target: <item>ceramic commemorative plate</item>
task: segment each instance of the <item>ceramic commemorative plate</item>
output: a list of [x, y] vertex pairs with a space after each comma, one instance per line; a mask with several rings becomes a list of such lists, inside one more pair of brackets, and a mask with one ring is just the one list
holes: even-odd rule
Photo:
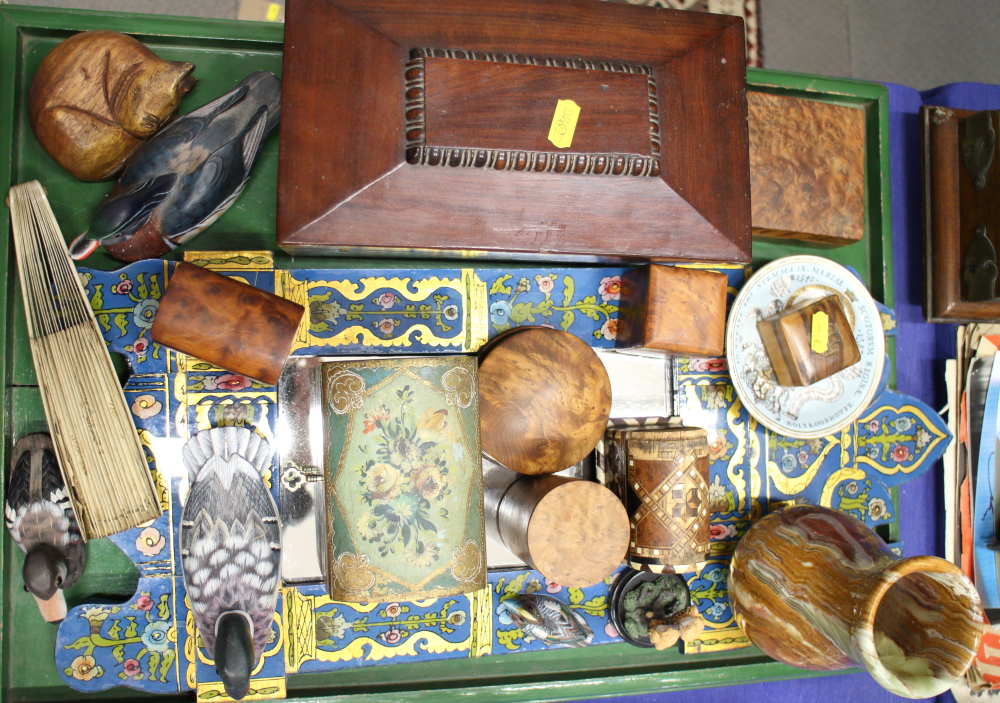
[[[874, 301], [862, 282], [846, 268], [822, 257], [799, 255], [779, 259], [761, 268], [742, 289], [732, 306], [726, 332], [726, 347], [732, 381], [738, 395], [750, 414], [768, 428], [789, 437], [809, 439], [830, 435], [849, 425], [870, 405], [879, 385], [885, 359], [885, 340], [880, 316]], [[860, 362], [805, 388], [779, 386], [757, 330], [756, 322], [799, 304], [811, 302], [833, 293], [838, 294], [852, 328], [861, 356]]]

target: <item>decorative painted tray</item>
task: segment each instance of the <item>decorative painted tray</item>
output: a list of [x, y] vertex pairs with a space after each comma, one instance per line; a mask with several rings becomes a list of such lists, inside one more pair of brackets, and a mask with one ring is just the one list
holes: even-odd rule
[[[543, 651], [544, 645], [519, 641], [496, 615], [490, 617], [490, 652], [532, 651], [525, 655], [471, 658], [473, 612], [486, 624], [486, 601], [408, 605], [412, 610], [359, 613], [329, 602], [303, 586], [286, 590], [268, 657], [257, 676], [260, 696], [275, 695], [282, 684], [292, 699], [429, 701], [466, 700], [473, 696], [506, 701], [571, 699], [802, 677], [811, 674], [773, 661], [753, 648], [688, 654], [639, 649], [604, 636], [597, 591], [553, 593], [589, 613], [601, 646]], [[92, 541], [86, 574], [66, 595], [75, 612], [65, 623], [58, 669], [54, 658], [58, 629], [40, 624], [37, 607], [20, 586], [20, 560], [5, 534], [1, 553], [4, 595], [0, 602], [0, 696], [5, 700], [100, 700], [187, 689], [193, 661], [195, 682], [211, 687], [211, 667], [197, 657], [177, 583], [173, 534], [162, 521], [117, 538]], [[368, 331], [335, 349], [345, 352], [467, 351], [508, 324], [565, 324], [598, 347], [611, 347], [616, 314], [614, 278], [622, 269], [582, 269], [553, 264], [512, 271], [499, 265], [441, 270], [439, 262], [290, 258], [276, 255], [277, 272], [253, 271], [257, 282], [297, 280], [310, 307], [310, 329], [301, 331], [300, 349], [332, 352], [331, 340], [353, 325]], [[749, 419], [737, 401], [723, 364], [681, 365], [677, 377], [686, 398], [683, 412], [726, 420], [716, 431], [712, 499], [718, 501], [716, 564], [691, 583], [715, 623], [714, 645], [738, 644], [724, 600], [725, 558], [749, 518], [796, 494], [856, 510], [892, 540], [897, 509], [890, 486], [925, 469], [946, 440], [930, 411], [887, 390], [853, 426], [833, 437], [811, 442], [779, 439]], [[40, 179], [67, 238], [84, 231], [110, 183], [82, 183], [67, 176], [40, 148], [27, 122], [27, 90], [39, 62], [59, 41], [80, 30], [113, 29], [133, 34], [166, 60], [193, 60], [200, 82], [181, 106], [183, 112], [228, 89], [254, 69], [281, 73], [282, 27], [270, 24], [3, 6], [0, 10], [0, 149], [0, 185]], [[156, 270], [126, 273], [131, 291], [118, 274], [90, 272], [104, 299], [98, 306], [115, 350], [130, 357], [134, 374], [128, 392], [164, 472], [162, 487], [167, 489], [166, 460], [187, 434], [225, 406], [270, 427], [275, 392], [169, 356], [149, 343], [136, 319], [162, 294], [167, 267]], [[888, 199], [887, 99], [885, 88], [873, 84], [752, 70], [747, 79], [753, 88], [799, 93], [864, 106], [869, 129], [866, 186], [868, 224], [864, 241], [823, 254], [855, 268], [878, 300], [891, 305]], [[28, 347], [9, 241], [0, 250], [0, 274], [10, 305], [0, 307], [6, 342], [0, 350], [5, 390], [6, 452], [13, 436], [46, 429]], [[264, 147], [251, 181], [236, 204], [192, 245], [203, 250], [274, 250], [277, 139]], [[512, 590], [557, 587], [519, 572], [491, 577], [491, 606]], [[403, 289], [376, 283], [364, 299], [348, 299], [334, 286], [312, 285], [318, 281], [355, 283], [352, 295], [366, 290], [361, 278], [411, 278]], [[763, 242], [753, 246], [757, 264], [809, 248], [805, 245]], [[433, 276], [454, 281], [459, 290], [435, 285], [442, 302], [424, 297], [418, 282]], [[483, 282], [475, 299], [463, 296], [466, 270]], [[388, 293], [400, 299], [390, 315], [373, 300]], [[432, 622], [460, 618], [459, 611], [467, 619], [450, 634]], [[117, 264], [96, 253], [86, 263], [100, 270]], [[108, 682], [131, 687], [96, 695], [79, 691], [106, 687]], [[160, 496], [177, 518], [175, 498], [168, 489]], [[397, 335], [411, 329], [408, 348]], [[415, 615], [417, 628], [398, 626]], [[219, 697], [207, 687], [199, 700]], [[486, 643], [485, 625], [475, 640]]]
[[[152, 692], [196, 691], [197, 699], [226, 698], [207, 651], [202, 646], [184, 600], [176, 537], [185, 478], [178, 452], [196, 431], [223, 424], [255, 427], [271, 438], [279, 431], [277, 389], [168, 350], [148, 341], [148, 329], [172, 270], [171, 262], [144, 261], [113, 272], [81, 270], [87, 293], [111, 349], [123, 352], [136, 370], [124, 388], [160, 491], [165, 515], [152, 523], [111, 537], [142, 574], [135, 593], [126, 604], [85, 603], [73, 608], [58, 630], [54, 657], [63, 682], [76, 690], [94, 692], [121, 686]], [[918, 401], [884, 389], [861, 421], [834, 435], [808, 441], [790, 439], [768, 431], [749, 416], [734, 392], [724, 359], [672, 361], [678, 410], [686, 423], [709, 430], [713, 551], [704, 569], [684, 576], [707, 627], [701, 638], [682, 647], [687, 655], [745, 648], [749, 644], [734, 622], [727, 594], [728, 562], [735, 544], [752, 520], [789, 501], [818, 503], [849, 512], [889, 537], [896, 508], [889, 489], [933, 464], [947, 444], [948, 434], [941, 420]], [[441, 353], [442, 347], [469, 352], [510, 326], [562, 315], [562, 327], [597, 346], [606, 346], [617, 317], [621, 268], [480, 270], [275, 270], [268, 252], [188, 252], [186, 259], [297, 298], [311, 310], [295, 355], [329, 354]], [[622, 642], [606, 613], [610, 580], [584, 589], [567, 589], [530, 570], [492, 571], [488, 588], [473, 594], [408, 603], [348, 604], [330, 600], [322, 584], [284, 584], [270, 645], [251, 682], [251, 699], [288, 695], [288, 675], [350, 667], [485, 656], [548, 649], [515, 627], [499, 604], [516, 593], [542, 591], [563, 599], [587, 619], [596, 636], [591, 647]], [[298, 495], [304, 477], [278, 456], [268, 480], [283, 511]], [[726, 268], [733, 293], [744, 283], [742, 266]], [[894, 319], [887, 309], [884, 318], [891, 334]], [[575, 316], [583, 308], [595, 314]]]

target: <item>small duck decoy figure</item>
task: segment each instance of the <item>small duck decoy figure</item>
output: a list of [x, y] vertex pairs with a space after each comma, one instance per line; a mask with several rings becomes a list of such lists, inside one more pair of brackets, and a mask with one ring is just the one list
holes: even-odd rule
[[525, 635], [539, 640], [548, 646], [557, 645], [572, 647], [581, 647], [590, 644], [593, 638], [593, 631], [583, 618], [558, 599], [540, 594], [522, 594], [501, 602], [501, 606], [507, 610], [513, 622], [521, 628]]
[[87, 551], [68, 495], [50, 436], [44, 432], [22, 436], [13, 446], [11, 470], [5, 505], [5, 522], [13, 540], [25, 555], [22, 573], [26, 590], [33, 595], [45, 620], [49, 622], [57, 622], [65, 618], [67, 610], [62, 590], [75, 584], [85, 570]]
[[258, 71], [247, 77], [231, 92], [183, 116], [155, 135], [135, 153], [119, 180], [93, 218], [90, 229], [76, 238], [70, 246], [70, 254], [78, 260], [86, 257], [102, 244], [115, 259], [128, 262], [159, 256], [188, 241], [216, 221], [233, 203], [245, 187], [265, 139], [279, 122], [281, 81], [270, 72]]
[[198, 629], [207, 651], [211, 654], [228, 696], [239, 701], [248, 693], [252, 668], [261, 659], [273, 622], [279, 585], [280, 529], [277, 507], [263, 480], [263, 472], [270, 467], [273, 452], [268, 442], [250, 429], [239, 427], [220, 427], [199, 432], [186, 443], [182, 454], [191, 484], [182, 513], [180, 538], [183, 579]]

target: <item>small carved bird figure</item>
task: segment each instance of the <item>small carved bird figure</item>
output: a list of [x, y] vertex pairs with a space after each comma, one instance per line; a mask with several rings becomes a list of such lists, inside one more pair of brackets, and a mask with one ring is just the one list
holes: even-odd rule
[[593, 638], [593, 632], [582, 616], [575, 613], [564, 603], [553, 597], [537, 594], [522, 594], [506, 600], [500, 604], [508, 611], [513, 622], [521, 628], [525, 635], [538, 639], [548, 646], [561, 645], [572, 647], [581, 647], [590, 644]]
[[280, 530], [277, 507], [263, 480], [264, 471], [269, 468], [273, 452], [268, 442], [250, 429], [239, 427], [220, 427], [199, 432], [186, 443], [182, 454], [191, 484], [181, 516], [180, 544], [184, 583], [200, 634], [207, 651], [213, 654], [214, 663], [229, 697], [240, 701], [249, 691], [251, 671], [262, 655], [272, 626], [279, 586]]
[[135, 153], [118, 182], [92, 220], [91, 227], [72, 242], [69, 253], [76, 259], [84, 258], [102, 244], [114, 258], [127, 262], [159, 256], [188, 241], [216, 221], [233, 203], [245, 187], [265, 139], [279, 121], [281, 81], [271, 73], [259, 71], [247, 77], [231, 92], [183, 116], [155, 135]]
[[61, 473], [50, 436], [44, 433], [24, 435], [14, 444], [11, 470], [5, 505], [5, 522], [13, 540], [26, 555], [22, 572], [25, 587], [35, 598], [46, 622], [57, 622], [65, 618], [67, 610], [62, 590], [73, 585], [85, 570], [87, 551]]

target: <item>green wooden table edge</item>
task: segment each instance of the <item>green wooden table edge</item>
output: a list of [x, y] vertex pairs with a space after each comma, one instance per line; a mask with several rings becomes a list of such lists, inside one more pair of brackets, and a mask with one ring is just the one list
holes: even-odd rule
[[364, 692], [297, 697], [291, 689], [287, 701], [306, 703], [380, 703], [390, 699], [396, 703], [456, 703], [470, 700], [474, 696], [477, 703], [543, 703], [673, 692], [696, 689], [770, 682], [835, 675], [859, 673], [859, 669], [854, 668], [838, 671], [808, 671], [770, 660], [757, 663], [679, 671], [568, 680], [558, 680], [477, 687], [433, 688], [417, 690], [397, 690], [368, 693]]
[[[459, 701], [474, 695], [485, 701], [550, 701], [608, 697], [783, 680], [858, 671], [814, 672], [797, 669], [761, 656], [746, 657], [754, 661], [726, 666], [713, 666], [718, 660], [699, 662], [695, 656], [679, 670], [573, 679], [549, 679], [527, 682], [401, 690], [391, 693], [394, 701]], [[136, 31], [136, 14], [55, 9], [7, 5], [0, 7], [0, 67], [0, 105], [13, 105], [15, 95], [18, 58], [18, 34], [20, 30], [83, 31], [95, 29], [113, 29], [140, 36], [222, 39], [248, 42], [279, 43], [283, 40], [283, 26], [274, 24], [143, 14], [145, 30]], [[879, 117], [878, 128], [881, 179], [879, 192], [882, 260], [879, 297], [888, 305], [892, 305], [891, 224], [889, 213], [888, 97], [885, 86], [857, 81], [748, 69], [748, 84], [849, 95], [877, 100]], [[324, 680], [335, 674], [303, 675], [291, 687], [289, 701], [385, 701], [386, 693], [365, 692], [363, 685], [330, 697], [319, 692], [333, 687]], [[0, 309], [0, 324], [6, 331], [11, 303], [18, 292], [9, 290], [10, 236], [0, 246], [0, 286], [11, 295]], [[0, 113], [0, 153], [12, 154], [15, 124], [13, 112]], [[7, 672], [3, 654], [8, 642], [2, 625], [6, 622], [5, 603], [0, 597], [0, 685], [7, 692]], [[12, 159], [1, 159], [0, 178], [4, 192], [11, 186]], [[7, 388], [7, 341], [0, 348], [0, 377]], [[9, 434], [10, 417], [6, 393], [0, 416], [6, 438]], [[9, 450], [6, 440], [0, 448], [0, 466], [5, 467]], [[9, 223], [8, 209], [0, 198], [0, 215]], [[459, 671], [464, 659], [448, 660]], [[3, 568], [3, 553], [0, 549], [0, 574]], [[0, 481], [0, 501], [5, 486]]]

